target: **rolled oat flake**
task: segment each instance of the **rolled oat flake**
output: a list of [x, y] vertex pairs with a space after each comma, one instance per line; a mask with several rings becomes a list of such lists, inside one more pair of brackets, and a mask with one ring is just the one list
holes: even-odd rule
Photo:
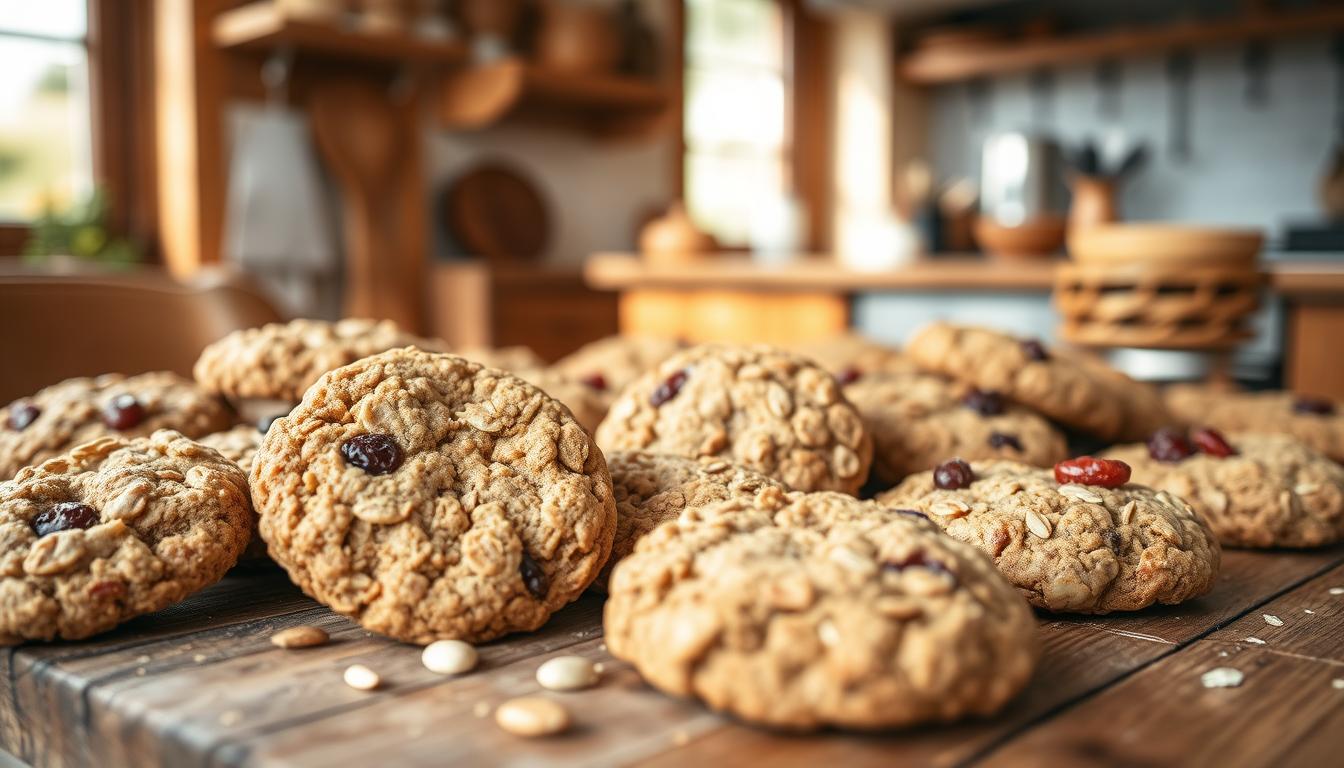
[[1201, 677], [1201, 683], [1206, 688], [1230, 688], [1239, 687], [1244, 680], [1244, 674], [1235, 668], [1225, 667], [1218, 667], [1205, 672]]

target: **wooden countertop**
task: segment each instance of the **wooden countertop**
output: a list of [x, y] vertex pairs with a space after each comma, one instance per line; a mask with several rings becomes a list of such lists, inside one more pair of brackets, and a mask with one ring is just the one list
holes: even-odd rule
[[[91, 641], [0, 648], [0, 746], [33, 765], [95, 766], [560, 765], [718, 765], [753, 761], [777, 766], [1036, 765], [1079, 762], [1116, 764], [1261, 766], [1330, 764], [1344, 749], [1344, 617], [1344, 598], [1328, 591], [1344, 585], [1344, 547], [1321, 551], [1226, 551], [1215, 591], [1186, 605], [1101, 617], [1041, 615], [1042, 662], [1026, 691], [995, 718], [888, 734], [784, 735], [736, 723], [693, 702], [666, 697], [643, 684], [630, 666], [609, 657], [602, 642], [601, 598], [589, 595], [559, 613], [543, 629], [482, 646], [479, 670], [453, 679], [423, 669], [417, 648], [371, 635], [302, 595], [276, 568], [255, 565], [173, 608], [135, 621]], [[559, 653], [585, 655], [607, 665], [601, 685], [589, 691], [553, 695], [569, 706], [577, 726], [565, 737], [528, 741], [501, 732], [487, 714], [505, 698], [537, 692], [533, 674], [541, 660]], [[332, 633], [332, 644], [300, 651], [279, 650], [268, 642], [274, 631], [299, 624], [317, 624]], [[386, 687], [367, 694], [344, 686], [341, 671], [357, 661], [381, 673]], [[1200, 674], [1222, 665], [1242, 670], [1246, 681], [1237, 689], [1204, 689]], [[1263, 613], [1282, 617], [1283, 626], [1267, 626]]]
[[[764, 266], [739, 255], [713, 257], [700, 262], [672, 266], [647, 264], [633, 254], [597, 253], [587, 260], [583, 276], [593, 288], [610, 290], [649, 289], [709, 289], [851, 293], [913, 290], [975, 292], [1047, 292], [1052, 290], [1056, 261], [995, 261], [972, 255], [953, 255], [921, 260], [893, 270], [866, 272], [850, 269], [827, 257], [812, 257], [777, 266]], [[1284, 261], [1264, 262], [1271, 286], [1283, 294], [1320, 295], [1344, 295], [1344, 261]]]

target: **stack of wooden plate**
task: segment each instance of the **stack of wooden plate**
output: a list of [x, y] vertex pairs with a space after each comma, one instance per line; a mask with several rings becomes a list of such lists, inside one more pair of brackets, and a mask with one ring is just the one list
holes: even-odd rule
[[1062, 316], [1061, 337], [1086, 346], [1191, 349], [1227, 349], [1250, 337], [1246, 320], [1257, 307], [1263, 278], [1256, 261], [1264, 239], [1257, 231], [1199, 228], [1165, 225], [1105, 225], [1071, 233], [1068, 246], [1073, 261], [1060, 265], [1056, 273], [1054, 302]]

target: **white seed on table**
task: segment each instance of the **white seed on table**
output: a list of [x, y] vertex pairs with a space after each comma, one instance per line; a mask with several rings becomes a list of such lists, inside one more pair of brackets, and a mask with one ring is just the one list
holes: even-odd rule
[[1336, 678], [1332, 680], [1332, 687], [1337, 690], [1344, 690], [1344, 678]]
[[364, 691], [370, 691], [378, 688], [381, 683], [381, 677], [371, 669], [361, 664], [355, 664], [348, 667], [344, 673], [344, 682], [352, 688]]
[[526, 737], [536, 737], [557, 734], [567, 729], [571, 723], [568, 710], [557, 702], [542, 697], [521, 697], [504, 702], [495, 710], [495, 719], [498, 726], [504, 730], [515, 735]]
[[422, 652], [422, 664], [431, 671], [440, 674], [460, 674], [472, 670], [478, 664], [478, 654], [475, 648], [469, 644], [458, 640], [440, 640], [429, 644]]
[[1245, 642], [1258, 645], [1267, 645], [1266, 641], [1258, 637], [1250, 636], [1245, 639]]
[[561, 691], [576, 690], [593, 686], [599, 681], [599, 674], [591, 660], [580, 656], [568, 655], [553, 658], [546, 661], [537, 669], [536, 676], [537, 682], [546, 689]]
[[1337, 596], [1344, 595], [1344, 587], [1333, 587], [1328, 590], [1328, 593], [1333, 596]]
[[1262, 614], [1263, 618], [1266, 624], [1271, 626], [1280, 627], [1284, 625], [1284, 623], [1282, 619], [1275, 615], [1267, 614]]
[[305, 648], [325, 644], [329, 638], [328, 633], [318, 627], [302, 625], [289, 628], [276, 633], [271, 636], [271, 642], [278, 647], [288, 649]]
[[1206, 688], [1227, 688], [1240, 686], [1244, 680], [1244, 674], [1235, 668], [1225, 667], [1218, 667], [1204, 673], [1201, 677], [1201, 683]]

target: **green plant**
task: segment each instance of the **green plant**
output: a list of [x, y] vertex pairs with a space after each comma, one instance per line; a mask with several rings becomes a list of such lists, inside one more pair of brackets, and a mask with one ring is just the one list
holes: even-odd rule
[[95, 190], [87, 199], [64, 210], [58, 210], [49, 202], [32, 224], [31, 234], [23, 250], [24, 259], [31, 263], [43, 263], [56, 256], [69, 256], [110, 265], [130, 265], [140, 261], [140, 251], [130, 240], [110, 234], [106, 224], [108, 212], [106, 195], [100, 190]]

